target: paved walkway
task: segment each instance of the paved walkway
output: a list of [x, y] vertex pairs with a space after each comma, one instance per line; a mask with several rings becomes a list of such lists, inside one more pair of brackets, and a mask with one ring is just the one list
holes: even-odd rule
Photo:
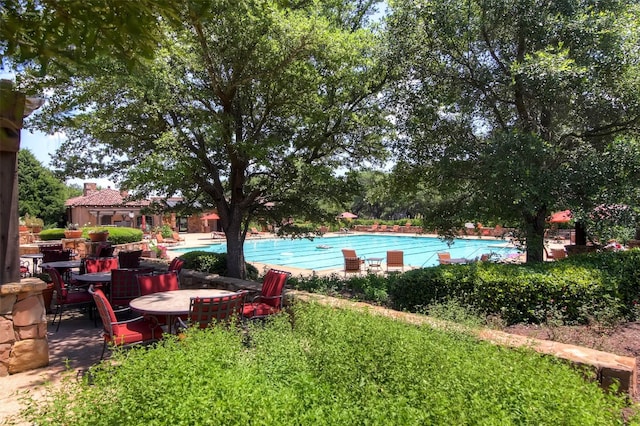
[[[59, 331], [56, 332], [56, 327], [48, 324], [48, 335], [50, 364], [46, 367], [4, 377], [0, 377], [0, 424], [13, 424], [11, 419], [23, 408], [20, 400], [26, 393], [36, 398], [42, 396], [47, 383], [59, 383], [65, 371], [74, 376], [80, 374], [94, 364], [99, 362], [102, 349], [102, 324], [95, 325], [94, 321], [85, 314], [77, 310], [69, 310], [63, 317]], [[48, 315], [50, 321], [53, 315]]]

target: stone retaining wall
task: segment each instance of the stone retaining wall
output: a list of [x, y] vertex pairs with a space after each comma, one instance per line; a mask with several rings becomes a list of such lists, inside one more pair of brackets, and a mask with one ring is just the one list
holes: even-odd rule
[[17, 283], [11, 283], [0, 285], [0, 376], [5, 376], [49, 365], [49, 351], [47, 337], [47, 321], [42, 292], [47, 286], [42, 280], [34, 278], [26, 278]]

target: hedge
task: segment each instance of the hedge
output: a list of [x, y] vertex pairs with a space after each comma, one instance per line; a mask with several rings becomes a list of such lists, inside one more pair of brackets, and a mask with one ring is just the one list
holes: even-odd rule
[[406, 272], [389, 285], [389, 293], [394, 309], [414, 311], [426, 310], [428, 306], [453, 300], [489, 315], [499, 315], [509, 324], [524, 322], [542, 322], [550, 315], [561, 316], [565, 322], [585, 323], [591, 318], [620, 318], [635, 319], [635, 308], [640, 297], [640, 249], [624, 252], [589, 254], [572, 257], [560, 261], [529, 265], [499, 264], [483, 262], [464, 265], [445, 265]]
[[[143, 237], [143, 232], [138, 229], [122, 227], [110, 227], [106, 228], [98, 227], [99, 228], [94, 227], [92, 228], [83, 228], [83, 238], [89, 239], [88, 234], [90, 230], [97, 229], [105, 229], [109, 231], [108, 241], [116, 245], [121, 244], [132, 243], [142, 241]], [[41, 240], [45, 241], [58, 240], [64, 238], [65, 229], [61, 228], [54, 228], [41, 231], [39, 235]]]
[[[185, 262], [183, 268], [203, 272], [215, 273], [223, 276], [227, 275], [227, 253], [214, 253], [201, 250], [194, 250], [196, 251], [186, 252], [180, 256]], [[252, 264], [246, 264], [247, 272], [247, 278], [253, 280], [258, 279], [258, 270]]]

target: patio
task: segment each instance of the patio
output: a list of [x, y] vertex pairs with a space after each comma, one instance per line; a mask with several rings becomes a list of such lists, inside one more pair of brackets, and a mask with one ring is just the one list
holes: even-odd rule
[[[12, 375], [3, 378], [4, 387], [0, 390], [0, 418], [6, 419], [20, 411], [20, 396], [26, 392], [36, 397], [42, 394], [45, 383], [59, 383], [66, 369], [71, 369], [70, 374], [74, 376], [81, 373], [99, 361], [102, 347], [102, 324], [95, 326], [93, 320], [86, 315], [77, 310], [71, 309], [65, 312], [59, 331], [55, 333], [55, 327], [48, 325], [47, 337], [49, 342], [50, 364], [46, 367]], [[196, 246], [211, 241], [211, 234], [182, 234], [187, 240], [185, 245]], [[332, 305], [336, 303], [345, 303], [328, 298], [325, 302]], [[502, 340], [506, 337], [496, 338], [496, 336], [484, 336], [490, 340]], [[403, 315], [396, 312], [391, 312], [385, 315], [399, 316]], [[303, 293], [292, 291], [298, 296], [307, 297]], [[412, 314], [410, 321], [417, 321]], [[613, 364], [619, 364], [619, 360], [615, 360]], [[355, 304], [360, 307], [366, 304]], [[295, 275], [302, 271], [294, 271]]]
[[[7, 376], [2, 378], [3, 385], [0, 389], [0, 419], [8, 420], [11, 415], [17, 414], [20, 410], [20, 397], [26, 392], [36, 397], [40, 395], [48, 382], [59, 383], [67, 369], [71, 370], [71, 374], [75, 374], [79, 371], [83, 371], [99, 361], [102, 347], [102, 323], [95, 327], [93, 320], [83, 313], [75, 309], [65, 311], [58, 333], [49, 321], [47, 329], [47, 338], [49, 342], [49, 366]], [[48, 314], [49, 319], [53, 316]]]

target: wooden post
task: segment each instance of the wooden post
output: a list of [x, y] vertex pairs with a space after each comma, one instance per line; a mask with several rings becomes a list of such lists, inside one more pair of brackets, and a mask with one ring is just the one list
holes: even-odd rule
[[19, 231], [18, 198], [18, 152], [20, 148], [20, 134], [23, 123], [23, 118], [42, 105], [43, 100], [35, 98], [28, 98], [23, 94], [15, 91], [11, 80], [0, 80], [0, 269], [0, 285], [20, 281], [19, 260]]
[[19, 259], [19, 228], [18, 203], [17, 155], [20, 147], [20, 133], [25, 105], [25, 95], [14, 91], [12, 82], [8, 80], [0, 80], [0, 267], [0, 284], [20, 282]]

